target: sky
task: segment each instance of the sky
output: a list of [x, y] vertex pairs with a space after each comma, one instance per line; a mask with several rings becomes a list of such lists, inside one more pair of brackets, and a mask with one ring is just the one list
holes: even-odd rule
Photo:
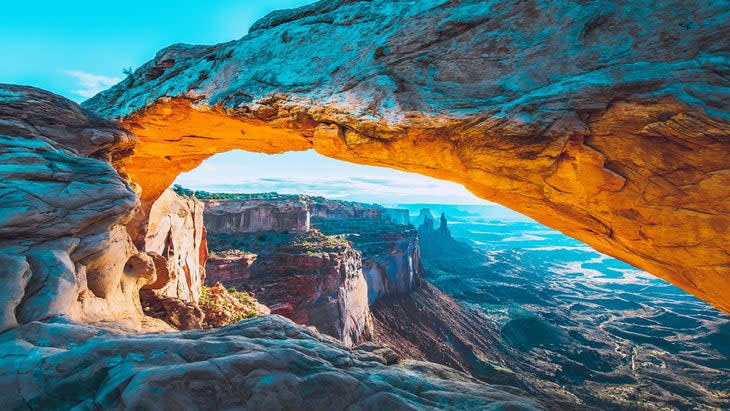
[[237, 0], [194, 1], [188, 0], [163, 1], [159, 0], [64, 0], [4, 1], [0, 18], [0, 82], [37, 86], [54, 92], [79, 102], [121, 80], [123, 68], [137, 68], [154, 57], [157, 51], [174, 43], [211, 44], [238, 39], [246, 34], [251, 24], [273, 10], [296, 7], [312, 2], [311, 0], [267, 0], [263, 1]]
[[[124, 68], [137, 68], [152, 58], [161, 49], [175, 43], [210, 44], [238, 39], [246, 34], [250, 25], [273, 10], [298, 7], [312, 0], [268, 0], [264, 1], [234, 0], [198, 1], [182, 0], [170, 1], [140, 0], [110, 1], [37, 0], [33, 1], [7, 1], [0, 17], [0, 82], [36, 86], [80, 102], [122, 80]], [[459, 185], [399, 171], [351, 164], [323, 157], [312, 151], [291, 153], [273, 156], [235, 151], [214, 156], [194, 171], [180, 176], [177, 182], [190, 188], [212, 191], [305, 193], [350, 200], [392, 204], [405, 203], [476, 204], [485, 203]]]
[[219, 192], [270, 192], [275, 191], [280, 193], [320, 195], [328, 198], [375, 203], [386, 205], [422, 203], [437, 204], [488, 204], [466, 190], [461, 185], [424, 176], [380, 167], [356, 165], [322, 156], [312, 151], [287, 153], [276, 155], [268, 155], [237, 150], [213, 156], [191, 172], [181, 174], [175, 182], [191, 189]]

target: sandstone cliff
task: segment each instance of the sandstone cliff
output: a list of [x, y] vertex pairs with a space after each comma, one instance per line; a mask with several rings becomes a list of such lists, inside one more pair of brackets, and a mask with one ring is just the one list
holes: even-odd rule
[[265, 231], [284, 231], [307, 232], [310, 227], [310, 216], [307, 204], [299, 201], [274, 202], [250, 200], [243, 201], [235, 200], [206, 200], [205, 205], [205, 223], [209, 232], [222, 232], [241, 233]]
[[349, 219], [313, 219], [313, 226], [325, 234], [334, 235], [345, 235], [362, 254], [362, 266], [368, 286], [368, 300], [371, 304], [383, 296], [404, 294], [416, 288], [422, 277], [423, 272], [421, 264], [417, 232], [411, 227], [393, 223], [390, 219], [351, 218]]
[[380, 219], [383, 215], [383, 211], [382, 207], [367, 204], [332, 200], [321, 199], [321, 200], [312, 201], [310, 205], [311, 216], [315, 218], [369, 218]]
[[372, 325], [368, 304], [368, 288], [363, 273], [360, 253], [352, 248], [351, 244], [342, 238], [326, 236], [314, 232], [303, 234], [269, 232], [256, 234], [244, 234], [211, 233], [209, 239], [212, 255], [207, 267], [210, 274], [209, 283], [220, 281], [228, 287], [251, 290], [259, 301], [269, 307], [272, 313], [282, 315], [298, 323], [315, 326], [319, 331], [336, 338], [349, 345], [369, 339], [372, 331]]
[[[303, 195], [277, 197], [271, 194], [270, 199], [263, 199], [267, 194], [245, 194], [246, 200], [235, 199], [236, 194], [205, 193], [209, 197], [235, 197], [227, 200], [206, 200], [206, 212], [205, 225], [210, 233], [230, 233], [229, 238], [234, 242], [235, 232], [260, 232], [281, 231], [284, 227], [295, 228], [294, 222], [306, 220], [306, 229], [310, 228], [310, 214], [314, 222], [311, 227], [330, 235], [347, 234], [349, 240], [353, 241], [356, 249], [363, 253], [362, 266], [368, 285], [368, 297], [370, 304], [381, 296], [402, 293], [413, 289], [421, 275], [416, 232], [401, 223], [409, 221], [408, 210], [387, 208], [374, 204], [341, 201]], [[255, 259], [255, 254], [248, 255], [239, 248], [227, 249], [217, 249], [209, 264], [211, 273], [210, 284], [218, 281], [229, 282], [249, 275], [249, 268]], [[249, 212], [253, 209], [262, 210], [276, 210], [265, 215], [266, 224], [251, 224]], [[243, 223], [251, 229], [235, 229]], [[292, 206], [292, 204], [301, 204], [301, 208]], [[293, 318], [291, 312], [283, 314]]]
[[181, 197], [168, 188], [153, 205], [150, 211], [148, 225], [144, 242], [144, 249], [155, 261], [157, 277], [156, 281], [143, 287], [154, 291], [158, 296], [171, 297], [194, 303], [198, 301], [205, 276], [206, 252], [204, 243], [205, 229], [203, 218], [203, 204], [195, 199]]
[[219, 250], [210, 255], [206, 263], [206, 283], [210, 285], [219, 282], [227, 283], [231, 281], [246, 278], [250, 275], [249, 270], [251, 266], [258, 256], [250, 252], [244, 252], [234, 249], [228, 250]]
[[149, 207], [180, 172], [192, 169], [214, 153], [235, 149], [271, 153], [312, 148], [325, 155], [358, 163], [391, 167], [458, 182], [479, 196], [500, 203], [585, 242], [599, 250], [670, 281], [729, 312], [730, 256], [727, 251], [730, 220], [730, 139], [729, 74], [730, 3], [701, 1], [562, 2], [442, 1], [350, 1], [326, 0], [295, 10], [277, 12], [258, 22], [243, 39], [212, 46], [175, 45], [166, 49], [119, 84], [84, 104], [109, 118], [118, 118], [140, 138], [133, 156], [123, 162], [132, 180], [141, 186], [142, 208]]

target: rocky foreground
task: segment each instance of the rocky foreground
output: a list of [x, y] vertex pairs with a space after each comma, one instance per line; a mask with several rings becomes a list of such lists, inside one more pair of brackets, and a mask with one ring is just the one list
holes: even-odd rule
[[59, 320], [31, 323], [0, 334], [0, 408], [9, 410], [42, 409], [46, 410], [147, 409], [153, 410], [210, 409], [286, 410], [301, 409], [336, 410], [419, 410], [442, 409], [540, 410], [540, 404], [521, 395], [518, 390], [481, 384], [451, 369], [431, 363], [407, 362], [394, 366], [397, 355], [385, 347], [369, 344], [351, 351], [336, 341], [277, 316], [265, 316], [216, 330], [166, 334], [128, 334]]
[[[541, 404], [515, 388], [486, 385], [448, 368], [428, 363], [399, 362], [393, 351], [371, 344], [350, 350], [341, 343], [277, 316], [261, 317], [216, 330], [177, 332], [167, 323], [145, 315], [140, 300], [140, 291], [193, 304], [201, 295], [189, 266], [201, 263], [202, 237], [189, 234], [203, 229], [195, 223], [199, 209], [195, 202], [166, 201], [166, 208], [173, 213], [164, 225], [134, 218], [138, 200], [117, 161], [129, 155], [136, 138], [116, 125], [61, 97], [35, 88], [0, 85], [0, 194], [0, 276], [4, 289], [0, 304], [0, 409], [214, 409], [240, 407], [265, 410], [306, 408], [325, 409], [542, 409]], [[165, 331], [158, 334], [140, 332]]]

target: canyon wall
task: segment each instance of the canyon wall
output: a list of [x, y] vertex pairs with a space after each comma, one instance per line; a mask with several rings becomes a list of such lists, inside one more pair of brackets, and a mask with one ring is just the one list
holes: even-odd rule
[[[273, 314], [280, 314], [298, 323], [315, 326], [321, 332], [336, 338], [350, 346], [370, 338], [372, 327], [367, 297], [367, 286], [362, 271], [361, 255], [347, 242], [313, 234], [301, 242], [290, 241], [279, 244], [270, 249], [260, 252], [250, 266], [242, 270], [235, 279], [221, 281], [227, 286], [251, 290], [259, 301], [269, 307]], [[224, 267], [240, 263], [242, 258], [231, 258]], [[213, 259], [208, 267], [214, 272], [219, 260]], [[215, 278], [220, 277], [216, 270]]]
[[418, 239], [414, 231], [387, 233], [376, 240], [382, 243], [383, 251], [363, 259], [363, 270], [368, 286], [368, 297], [370, 304], [385, 296], [404, 294], [415, 289], [419, 285], [423, 275], [423, 270], [421, 265]]
[[144, 242], [144, 251], [153, 258], [156, 267], [157, 277], [156, 281], [143, 287], [154, 291], [158, 296], [174, 298], [189, 302], [197, 303], [205, 276], [205, 265], [207, 254], [204, 243], [205, 229], [203, 218], [203, 203], [193, 198], [184, 198], [168, 188], [153, 205], [150, 211], [148, 225]]
[[237, 250], [225, 250], [227, 251], [214, 253], [208, 259], [206, 263], [206, 284], [213, 285], [217, 282], [227, 283], [244, 278], [248, 278], [250, 274], [249, 269], [258, 256], [252, 253], [240, 252]]
[[325, 236], [314, 230], [305, 233], [293, 232], [262, 231], [251, 233], [216, 232], [211, 226], [208, 237], [210, 255], [206, 266], [208, 286], [220, 282], [227, 287], [251, 291], [259, 301], [269, 307], [272, 313], [282, 315], [298, 323], [315, 326], [321, 332], [341, 340], [349, 346], [369, 339], [372, 331], [372, 322], [368, 305], [368, 288], [363, 275], [361, 254], [344, 238], [336, 236]]
[[206, 200], [205, 205], [205, 219], [207, 229], [212, 232], [218, 232], [243, 233], [265, 231], [286, 231], [305, 232], [309, 230], [309, 224], [310, 216], [307, 205], [301, 202], [270, 202], [227, 200]]
[[309, 206], [312, 218], [381, 218], [382, 214], [382, 208], [373, 206], [366, 204], [345, 202], [332, 200], [321, 200], [310, 202]]
[[258, 22], [243, 39], [212, 46], [173, 45], [116, 86], [84, 103], [108, 118], [118, 118], [140, 138], [133, 156], [123, 162], [131, 180], [140, 185], [142, 209], [148, 208], [180, 172], [192, 169], [215, 153], [236, 149], [272, 153], [313, 148], [324, 155], [357, 163], [390, 167], [457, 182], [479, 196], [507, 206], [611, 255], [667, 280], [726, 311], [730, 311], [730, 256], [728, 249], [730, 178], [730, 109], [728, 102], [730, 3], [688, 1], [578, 2], [424, 1], [415, 3], [392, 0], [360, 1], [326, 0], [294, 10], [277, 12]]
[[[293, 236], [270, 229], [285, 227], [289, 221], [296, 221], [300, 209], [290, 208], [291, 199], [273, 199], [266, 202], [256, 199], [207, 201], [205, 225], [212, 236], [212, 253], [207, 263], [209, 286], [219, 281], [228, 286], [242, 287], [253, 291], [261, 301], [271, 307], [272, 312], [286, 316], [298, 323], [317, 326], [324, 333], [340, 338], [347, 338], [348, 343], [369, 338], [371, 328], [367, 306], [382, 296], [405, 293], [415, 288], [422, 275], [416, 232], [406, 226], [393, 224], [392, 219], [381, 206], [301, 196], [301, 203], [306, 207], [303, 211], [313, 210], [315, 225], [311, 228], [320, 229], [326, 234], [347, 234], [354, 245], [355, 252], [348, 242], [336, 237], [321, 236], [315, 232]], [[280, 211], [267, 215], [267, 225], [256, 225], [261, 229], [232, 231], [230, 227], [248, 219], [246, 212], [254, 208]], [[408, 210], [390, 209], [391, 214], [402, 221]], [[317, 283], [322, 282], [334, 284], [335, 288], [322, 291]], [[323, 306], [323, 291], [332, 300]], [[332, 248], [331, 243], [341, 243], [344, 247]], [[210, 214], [223, 215], [217, 219], [209, 219]], [[338, 310], [334, 310], [333, 302], [340, 304]], [[347, 318], [352, 318], [351, 323], [343, 322]], [[225, 214], [216, 211], [224, 209]]]
[[313, 227], [328, 235], [344, 235], [362, 255], [362, 264], [368, 287], [368, 299], [370, 304], [383, 296], [403, 294], [415, 289], [418, 285], [423, 273], [421, 265], [417, 231], [410, 226], [395, 224], [388, 216], [379, 219], [369, 218], [315, 218], [311, 221]]

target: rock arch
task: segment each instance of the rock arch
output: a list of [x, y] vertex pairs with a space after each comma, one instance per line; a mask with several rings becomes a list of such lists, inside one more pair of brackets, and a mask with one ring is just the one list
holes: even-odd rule
[[728, 48], [730, 8], [699, 2], [637, 2], [612, 5], [529, 1], [517, 3], [453, 1], [400, 2], [392, 0], [362, 1], [327, 1], [294, 10], [273, 13], [254, 25], [249, 35], [239, 40], [212, 46], [175, 45], [166, 49], [118, 85], [86, 102], [85, 106], [111, 118], [116, 118], [139, 139], [134, 153], [118, 167], [136, 184], [145, 209], [180, 172], [192, 169], [210, 155], [235, 148], [267, 153], [313, 148], [323, 155], [358, 163], [390, 167], [458, 182], [482, 198], [498, 202], [675, 284], [730, 313], [730, 108]]

